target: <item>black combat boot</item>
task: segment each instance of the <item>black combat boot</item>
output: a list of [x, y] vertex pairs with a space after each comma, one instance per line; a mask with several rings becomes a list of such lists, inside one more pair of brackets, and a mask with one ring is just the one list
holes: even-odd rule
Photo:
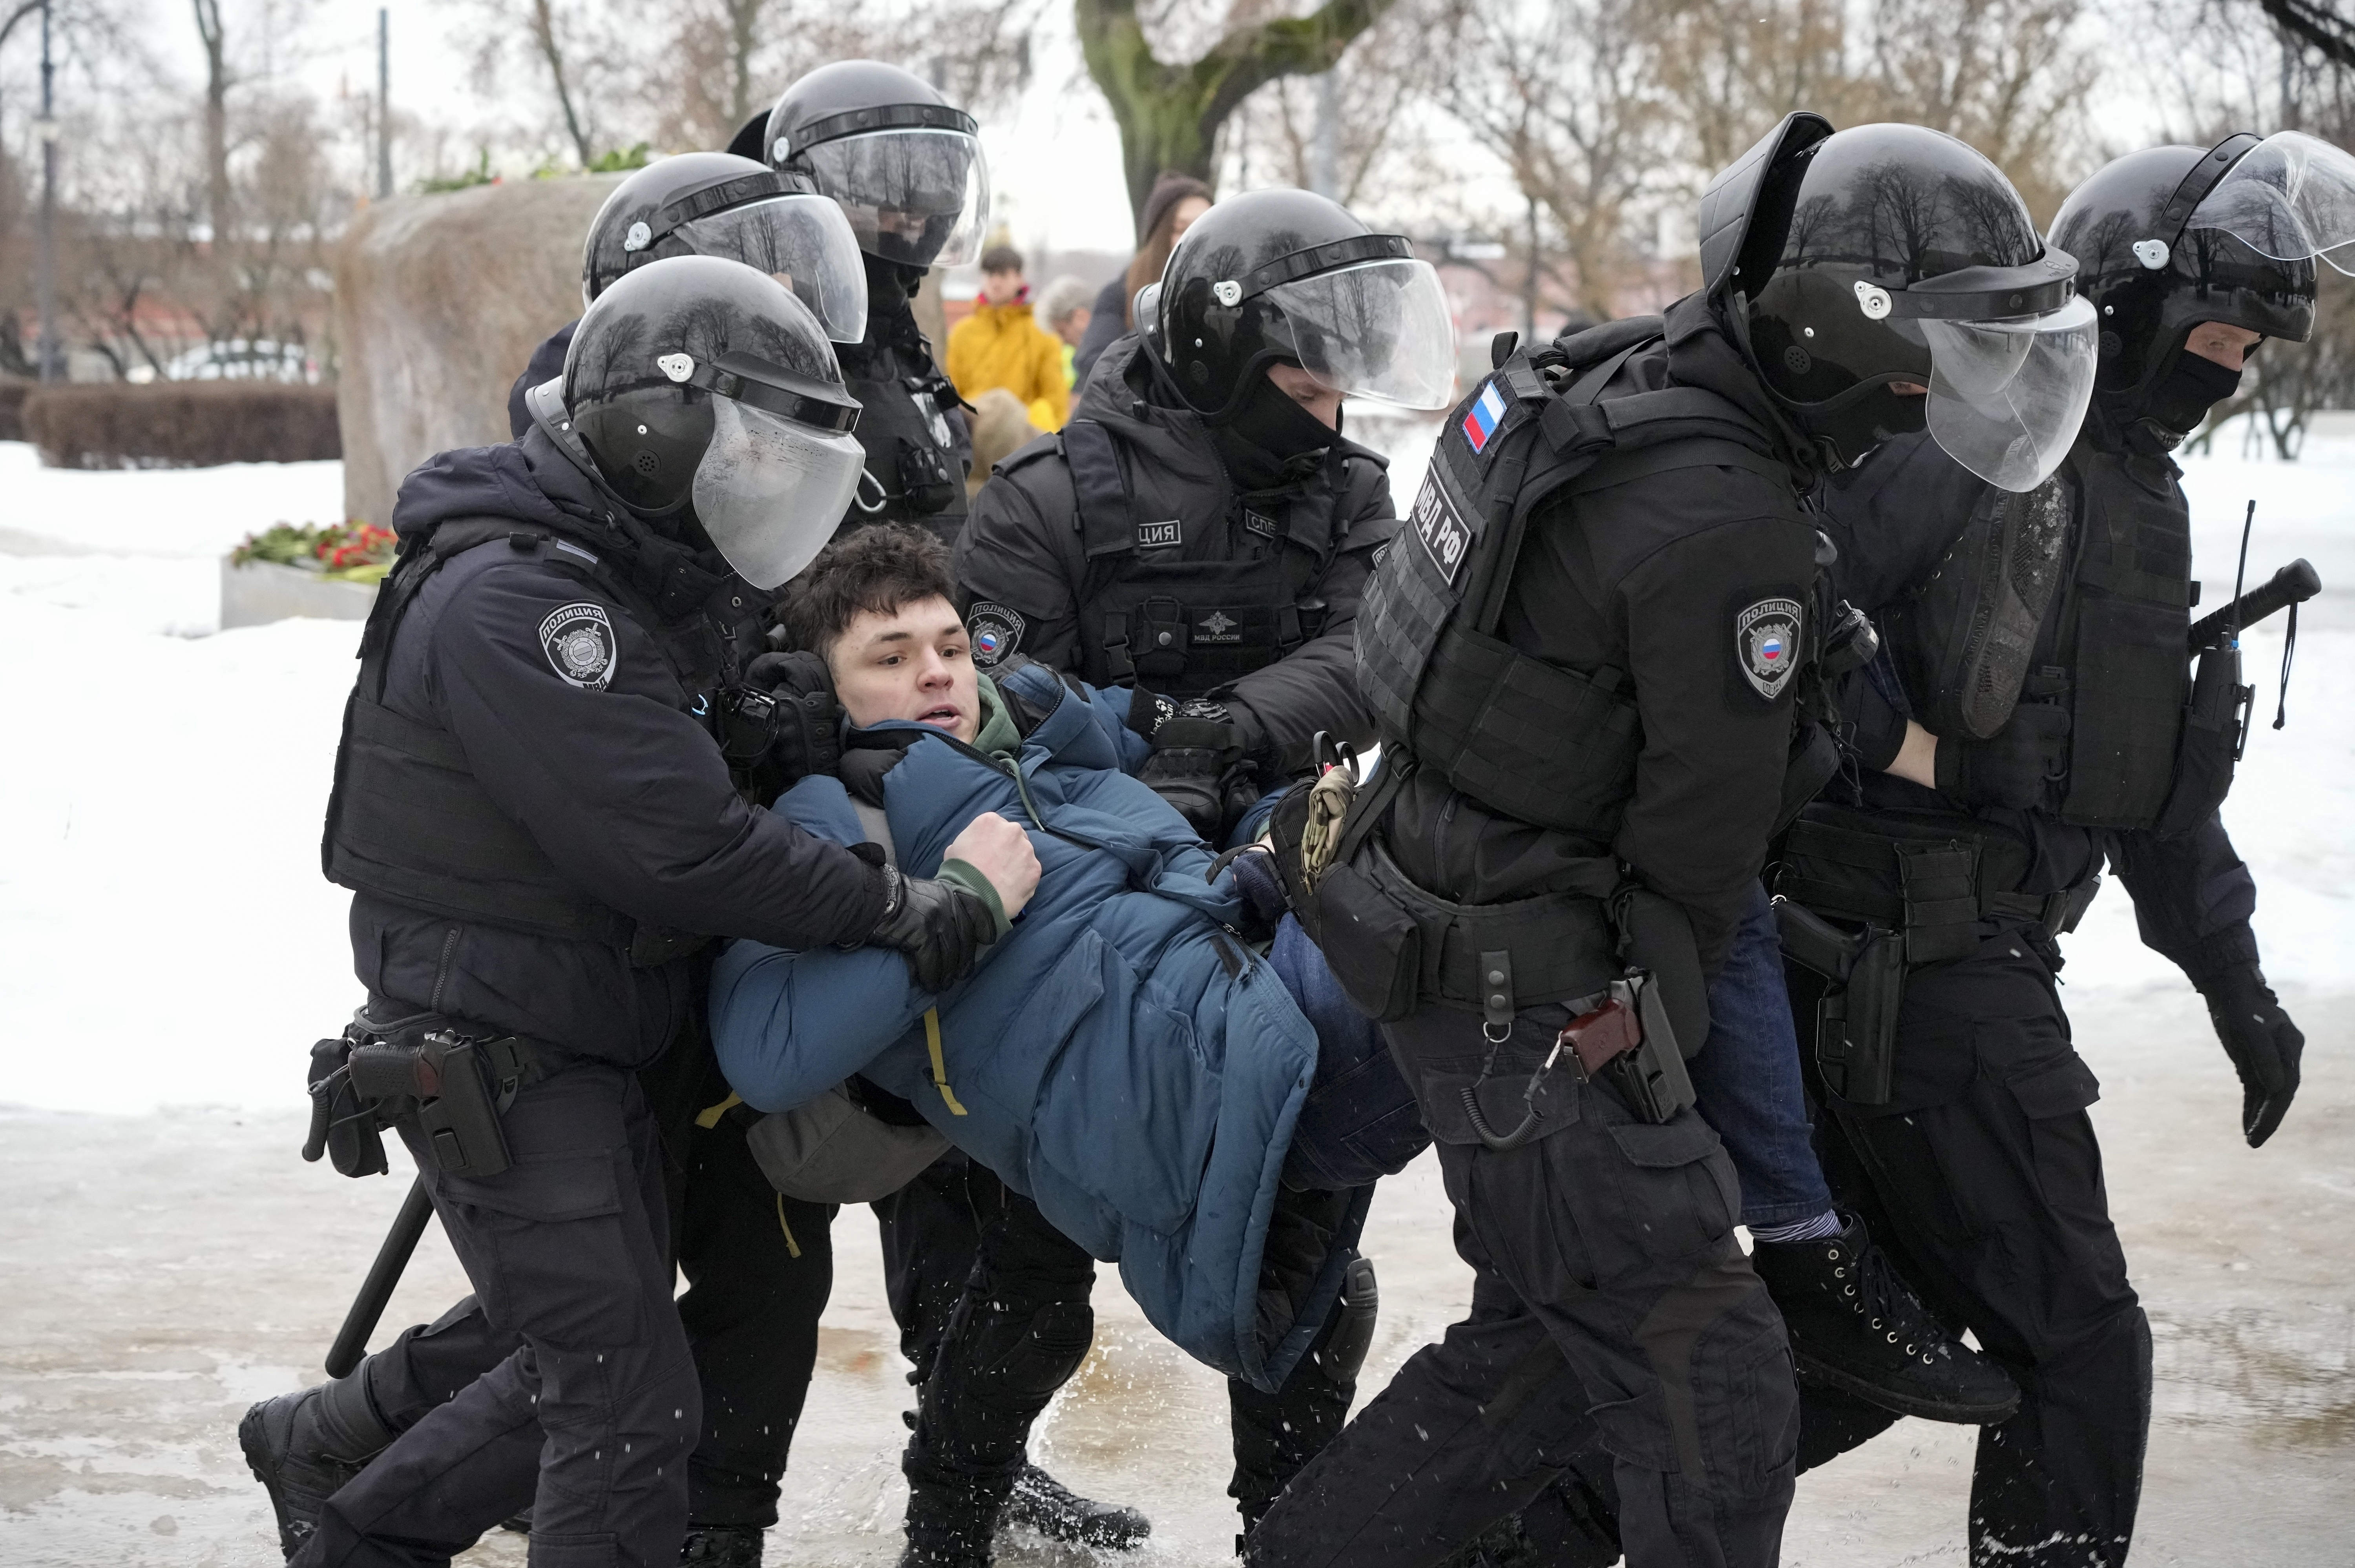
[[282, 1553], [290, 1559], [311, 1535], [325, 1501], [357, 1474], [397, 1435], [378, 1417], [365, 1392], [365, 1370], [346, 1378], [252, 1404], [240, 1424], [239, 1440], [251, 1473], [267, 1491], [273, 1509]]
[[1104, 1503], [1075, 1494], [1038, 1466], [1025, 1461], [999, 1518], [1000, 1526], [1023, 1525], [1054, 1540], [1103, 1550], [1128, 1550], [1151, 1534], [1151, 1523], [1138, 1510]]
[[681, 1545], [679, 1563], [696, 1568], [762, 1568], [764, 1531], [758, 1526], [700, 1526], [690, 1524]]
[[2005, 1371], [1954, 1338], [1898, 1274], [1885, 1253], [1872, 1244], [1860, 1218], [1843, 1213], [1845, 1227], [1838, 1234], [1815, 1241], [1758, 1245], [1752, 1264], [1785, 1318], [1797, 1372], [1902, 1414], [1951, 1423], [1987, 1425], [2006, 1420], [2018, 1407], [2019, 1391]]
[[911, 1486], [905, 1526], [907, 1542], [897, 1568], [988, 1568], [992, 1560], [991, 1542], [1004, 1508], [1004, 1482], [928, 1481]]

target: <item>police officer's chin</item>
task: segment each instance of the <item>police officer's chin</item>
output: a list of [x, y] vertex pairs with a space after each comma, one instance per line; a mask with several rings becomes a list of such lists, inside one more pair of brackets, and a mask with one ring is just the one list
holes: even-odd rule
[[1881, 446], [1902, 435], [1918, 432], [1926, 428], [1926, 387], [1918, 383], [1882, 383], [1855, 395], [1798, 408], [1800, 423], [1808, 431], [1831, 472], [1856, 468]]

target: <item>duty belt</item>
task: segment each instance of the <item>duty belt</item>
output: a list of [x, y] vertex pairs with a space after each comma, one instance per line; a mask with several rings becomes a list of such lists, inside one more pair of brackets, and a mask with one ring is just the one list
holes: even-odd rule
[[1883, 926], [1904, 933], [1907, 963], [1916, 965], [1960, 958], [1977, 948], [1982, 917], [2018, 922], [2046, 941], [2073, 930], [2101, 885], [2097, 870], [2070, 888], [2041, 895], [2013, 891], [2028, 871], [2028, 847], [2009, 835], [1974, 832], [1947, 824], [1909, 824], [1906, 832], [1881, 831], [1855, 822], [1827, 821], [1817, 807], [1790, 828], [1774, 891], [1819, 915]]

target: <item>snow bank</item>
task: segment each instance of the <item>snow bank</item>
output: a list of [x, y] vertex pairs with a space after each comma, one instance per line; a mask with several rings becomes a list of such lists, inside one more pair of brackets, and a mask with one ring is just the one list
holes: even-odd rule
[[[358, 626], [351, 622], [293, 621], [218, 634], [215, 557], [246, 532], [279, 519], [324, 520], [339, 514], [337, 464], [84, 474], [39, 469], [27, 447], [0, 444], [0, 732], [10, 741], [0, 776], [0, 1100], [64, 1109], [133, 1111], [181, 1103], [299, 1107], [307, 1044], [336, 1029], [361, 998], [350, 974], [343, 895], [318, 876], [316, 846]], [[2261, 884], [2258, 927], [2275, 979], [2326, 987], [2341, 981], [2355, 930], [2355, 443], [2316, 443], [2296, 466], [2212, 458], [2190, 463], [2200, 574], [2211, 607], [2228, 594], [2242, 506], [2251, 493], [2260, 500], [2252, 582], [2296, 554], [2312, 558], [2330, 586], [2305, 616], [2288, 729], [2269, 729], [2283, 628], [2277, 620], [2247, 639], [2262, 715], [2226, 818]], [[2175, 987], [2180, 979], [2137, 942], [2129, 901], [2109, 893], [2070, 944], [2073, 987]], [[1411, 500], [1436, 426], [1368, 418], [1351, 432], [1393, 448], [1400, 503]]]

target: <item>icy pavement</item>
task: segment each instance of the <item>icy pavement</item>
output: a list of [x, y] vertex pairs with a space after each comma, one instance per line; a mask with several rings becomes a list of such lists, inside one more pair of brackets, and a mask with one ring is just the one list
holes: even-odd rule
[[[336, 464], [103, 474], [45, 471], [21, 445], [0, 452], [0, 1563], [274, 1564], [266, 1509], [238, 1457], [233, 1424], [248, 1401], [308, 1381], [400, 1196], [399, 1181], [348, 1182], [296, 1160], [304, 1048], [354, 1005], [340, 895], [317, 878], [316, 839], [357, 627], [300, 621], [218, 634], [216, 556], [253, 527], [339, 512]], [[2226, 818], [2259, 879], [2266, 961], [2311, 1040], [2306, 1088], [2275, 1141], [2253, 1154], [2235, 1137], [2237, 1091], [2195, 996], [2135, 938], [2130, 905], [2113, 889], [2070, 945], [2071, 1006], [2105, 1094], [2098, 1107], [2114, 1202], [2155, 1326], [2160, 1381], [2137, 1563], [2355, 1564], [2355, 446], [2322, 447], [2295, 467], [2208, 459], [2190, 465], [2207, 606], [2227, 596], [2244, 498], [2260, 498], [2251, 581], [2302, 553], [2333, 587], [2304, 614], [2288, 729], [2270, 730], [2279, 621], [2248, 639], [2261, 717]], [[1231, 1537], [1220, 1383], [1154, 1337], [1107, 1275], [1095, 1354], [1041, 1427], [1039, 1456], [1082, 1488], [1147, 1507], [1158, 1528], [1138, 1568], [1224, 1562]], [[854, 1212], [837, 1225], [837, 1287], [772, 1561], [825, 1568], [891, 1563], [903, 1388], [868, 1218]], [[1971, 1433], [1911, 1422], [1803, 1482], [1785, 1560], [1796, 1564], [1960, 1563]], [[1467, 1277], [1449, 1249], [1446, 1208], [1428, 1160], [1384, 1187], [1369, 1236], [1385, 1300], [1368, 1389], [1461, 1312]], [[386, 1325], [430, 1318], [464, 1287], [438, 1235], [430, 1238]], [[1397, 432], [1399, 499], [1411, 498], [1430, 431]], [[999, 1554], [1013, 1568], [1082, 1561], [1028, 1540]], [[520, 1565], [521, 1542], [496, 1538], [474, 1557]]]

